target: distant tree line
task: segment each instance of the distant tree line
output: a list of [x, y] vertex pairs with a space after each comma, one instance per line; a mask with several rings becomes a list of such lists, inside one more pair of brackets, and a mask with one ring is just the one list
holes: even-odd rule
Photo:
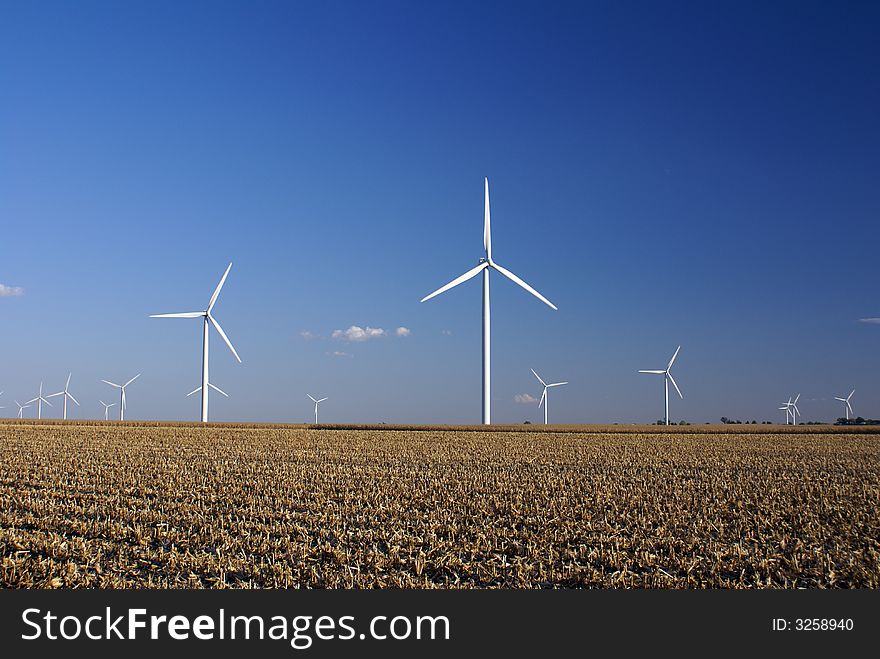
[[853, 419], [848, 419], [841, 417], [836, 420], [835, 425], [845, 425], [854, 426], [863, 425], [880, 425], [880, 420], [870, 419], [866, 419], [862, 417], [858, 417]]

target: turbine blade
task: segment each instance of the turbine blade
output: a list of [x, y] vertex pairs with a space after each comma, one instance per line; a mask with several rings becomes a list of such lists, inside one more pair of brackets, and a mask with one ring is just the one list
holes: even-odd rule
[[839, 401], [842, 402], [847, 402], [847, 399], [846, 399], [839, 397], [834, 397], [834, 399]]
[[667, 376], [674, 386], [679, 395], [682, 400], [683, 396], [674, 379], [671, 374], [667, 372]]
[[488, 262], [484, 262], [460, 276], [422, 299], [420, 302], [424, 302], [470, 279], [478, 274], [488, 266]]
[[666, 371], [658, 370], [640, 370], [637, 372], [641, 373], [652, 374], [664, 374], [665, 372]]
[[667, 366], [667, 371], [670, 369], [679, 353], [681, 346], [679, 345], [669, 362]]
[[78, 406], [80, 405], [73, 395], [68, 392], [66, 392], [66, 395]]
[[324, 397], [315, 402], [318, 403], [328, 400], [328, 397]]
[[185, 312], [183, 313], [178, 313], [156, 314], [148, 316], [151, 318], [193, 318], [205, 316], [205, 312]]
[[188, 397], [201, 390], [202, 387], [200, 386], [195, 389], [187, 394], [186, 393], [186, 397]]
[[853, 410], [851, 405], [848, 400], [846, 403], [847, 409], [848, 409], [850, 414], [853, 414]]
[[72, 375], [70, 372], [65, 386], [65, 391], [67, 391], [69, 387], [70, 382]]
[[856, 390], [852, 390], [848, 397], [847, 396], [847, 400], [848, 402], [853, 395], [854, 395], [855, 391]]
[[232, 266], [232, 262], [230, 262], [225, 272], [217, 286], [211, 298], [207, 309], [207, 313], [210, 313], [217, 299]]
[[306, 395], [314, 402], [316, 403], [319, 402], [315, 399], [309, 394]]
[[55, 397], [62, 395], [64, 395], [65, 392], [61, 391], [63, 392], [59, 392], [47, 395], [48, 398]]
[[241, 363], [241, 359], [228, 338], [222, 328], [216, 320], [209, 313], [208, 318], [220, 335], [232, 353], [239, 363]]
[[141, 374], [139, 373], [123, 385], [123, 387], [127, 387], [129, 385], [138, 378]]
[[511, 272], [496, 263], [492, 263], [492, 267], [499, 271], [503, 275], [529, 292], [553, 309], [558, 311], [558, 308], [546, 298], [520, 278]]
[[530, 369], [531, 371], [539, 381], [542, 385], [546, 386], [546, 384], [540, 377], [536, 372], [534, 369]]
[[800, 392], [795, 398], [793, 402], [794, 402], [795, 405], [799, 399], [800, 395]]
[[796, 404], [793, 404], [793, 407], [797, 415], [799, 415], [801, 414], [798, 407], [797, 408]]
[[109, 385], [117, 388], [121, 388], [122, 385], [121, 385], [105, 380], [102, 379], [101, 381]]
[[568, 382], [561, 382], [557, 383], [553, 383], [546, 385], [548, 388], [551, 387], [561, 386], [569, 384]]
[[51, 407], [52, 406], [53, 406], [50, 401], [43, 397], [40, 397], [40, 401], [41, 400], [45, 403]]
[[543, 404], [546, 397], [547, 391], [546, 386], [542, 392], [542, 396], [539, 402], [539, 406], [537, 407], [541, 408]]
[[102, 400], [99, 399], [99, 403], [105, 406], [106, 406], [106, 403]]
[[490, 209], [489, 194], [488, 177], [484, 178], [485, 189], [484, 220], [484, 248], [487, 258], [491, 263], [492, 253], [491, 239], [490, 218]]
[[209, 383], [209, 387], [210, 387], [219, 393], [223, 395], [228, 398], [228, 394], [223, 391], [216, 386], [211, 383]]

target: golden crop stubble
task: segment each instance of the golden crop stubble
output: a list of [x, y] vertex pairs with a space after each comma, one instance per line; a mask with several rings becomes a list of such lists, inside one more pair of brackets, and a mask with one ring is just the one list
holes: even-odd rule
[[824, 432], [781, 434], [635, 431], [578, 429], [553, 432], [512, 429], [313, 429], [281, 427], [114, 424], [12, 424], [0, 424], [0, 584], [7, 587], [662, 587], [876, 587], [880, 585], [878, 435]]

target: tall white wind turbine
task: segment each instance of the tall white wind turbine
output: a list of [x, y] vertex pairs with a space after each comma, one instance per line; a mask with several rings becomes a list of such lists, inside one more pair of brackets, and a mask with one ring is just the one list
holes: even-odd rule
[[106, 403], [102, 400], [98, 400], [105, 408], [105, 421], [109, 420], [109, 408], [116, 405], [116, 403], [109, 403], [111, 404]]
[[79, 405], [78, 401], [75, 398], [69, 391], [69, 386], [72, 374], [71, 372], [68, 377], [64, 390], [50, 395], [49, 398], [59, 396], [63, 396], [63, 419], [66, 420], [67, 416], [67, 401], [69, 397], [78, 407]]
[[491, 402], [490, 347], [490, 299], [489, 272], [492, 268], [533, 295], [553, 309], [558, 310], [550, 301], [516, 275], [499, 265], [493, 260], [491, 241], [489, 192], [488, 179], [484, 178], [484, 246], [485, 256], [481, 258], [477, 266], [420, 300], [424, 302], [482, 273], [483, 277], [482, 322], [482, 424], [490, 424], [491, 414], [490, 410]]
[[549, 404], [548, 389], [554, 387], [566, 385], [569, 383], [567, 382], [562, 382], [546, 384], [542, 378], [538, 375], [534, 369], [530, 369], [531, 371], [542, 385], [543, 387], [543, 391], [542, 396], [539, 402], [539, 409], [543, 404], [544, 412], [544, 424], [548, 425], [548, 406]]
[[227, 336], [220, 325], [212, 315], [211, 312], [232, 266], [231, 261], [210, 299], [207, 309], [203, 311], [151, 315], [152, 318], [203, 318], [203, 339], [201, 393], [201, 422], [208, 422], [208, 391], [210, 386], [209, 379], [209, 325], [213, 325], [236, 359], [241, 364], [241, 360]]
[[670, 372], [670, 370], [680, 350], [681, 346], [678, 347], [670, 360], [665, 370], [639, 370], [639, 373], [664, 375], [665, 401], [665, 425], [669, 426], [669, 394], [668, 385], [671, 381], [681, 399], [683, 399], [683, 396]]
[[789, 400], [777, 409], [786, 411], [786, 419], [785, 424], [788, 425], [789, 423], [789, 418], [791, 413], [792, 399], [790, 396]]
[[844, 403], [845, 407], [846, 419], [849, 420], [850, 416], [853, 412], [850, 400], [856, 390], [852, 390], [852, 391], [846, 398], [838, 397], [834, 397], [835, 399]]
[[314, 413], [315, 415], [315, 424], [318, 424], [318, 406], [320, 402], [326, 401], [329, 397], [325, 397], [317, 400], [309, 394], [306, 395], [315, 403]]
[[23, 404], [19, 403], [16, 399], [15, 403], [18, 407], [19, 409], [18, 413], [17, 418], [22, 419], [23, 417], [23, 409], [25, 409], [31, 407], [31, 404]]
[[124, 421], [124, 414], [126, 407], [126, 402], [125, 389], [141, 375], [139, 373], [124, 384], [120, 385], [106, 380], [101, 381], [116, 388], [119, 388], [121, 392], [120, 397], [120, 411], [119, 420]]
[[27, 404], [37, 403], [38, 411], [38, 419], [41, 419], [41, 413], [42, 403], [45, 403], [51, 407], [52, 405], [48, 399], [43, 396], [42, 392], [43, 384], [41, 380], [38, 396], [28, 401], [27, 400]]
[[798, 393], [792, 402], [790, 406], [791, 410], [792, 422], [793, 425], [797, 425], [797, 416], [800, 416], [800, 412], [797, 406], [797, 401], [799, 400], [800, 394]]

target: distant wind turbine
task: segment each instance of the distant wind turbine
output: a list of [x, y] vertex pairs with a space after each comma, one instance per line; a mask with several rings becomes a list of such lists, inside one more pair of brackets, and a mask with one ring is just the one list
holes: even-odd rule
[[790, 396], [789, 400], [777, 409], [786, 411], [786, 419], [785, 424], [788, 425], [789, 423], [789, 417], [791, 413], [792, 399]]
[[109, 420], [109, 408], [116, 405], [116, 403], [112, 403], [108, 404], [103, 401], [104, 400], [99, 400], [99, 401], [105, 408], [105, 421]]
[[43, 384], [41, 380], [38, 397], [28, 400], [26, 404], [37, 403], [38, 411], [38, 419], [41, 419], [41, 413], [42, 403], [45, 403], [51, 407], [52, 407], [51, 402], [44, 397], [42, 393]]
[[548, 425], [548, 404], [549, 406], [548, 388], [566, 385], [569, 383], [567, 382], [563, 382], [547, 384], [543, 380], [536, 372], [534, 369], [530, 369], [531, 371], [543, 386], [543, 391], [542, 396], [539, 402], [539, 409], [543, 403], [544, 411], [544, 424]]
[[314, 413], [315, 415], [315, 424], [318, 424], [318, 406], [320, 402], [326, 401], [329, 397], [325, 397], [317, 400], [309, 394], [306, 395], [315, 403]]
[[69, 391], [69, 386], [72, 374], [71, 372], [68, 377], [65, 387], [63, 391], [52, 394], [48, 396], [49, 398], [59, 396], [63, 396], [63, 419], [66, 420], [67, 416], [67, 399], [69, 398], [78, 406], [80, 406], [78, 402]]
[[119, 420], [124, 421], [124, 414], [126, 407], [126, 402], [125, 389], [141, 375], [139, 373], [124, 384], [120, 385], [106, 380], [101, 381], [115, 388], [119, 388], [121, 392], [120, 396], [120, 411]]
[[[229, 397], [227, 393], [217, 387], [212, 383], [208, 383], [208, 386], [216, 391], [225, 397]], [[187, 394], [186, 393], [186, 397], [189, 397], [202, 390], [201, 385], [195, 389]]]
[[212, 315], [211, 312], [232, 266], [231, 261], [210, 299], [207, 309], [203, 311], [151, 315], [150, 318], [203, 318], [202, 384], [200, 388], [195, 391], [201, 390], [201, 422], [208, 422], [209, 357], [209, 324], [213, 325], [238, 362], [242, 361], [222, 328]]
[[670, 372], [670, 370], [680, 350], [681, 346], [678, 347], [670, 360], [665, 370], [640, 370], [639, 373], [664, 375], [665, 397], [665, 425], [669, 426], [669, 404], [668, 385], [671, 381], [681, 399], [683, 399], [683, 396]]
[[835, 399], [844, 403], [845, 407], [846, 419], [849, 420], [850, 416], [853, 412], [852, 407], [850, 403], [850, 400], [856, 390], [852, 390], [852, 392], [846, 398], [838, 397], [834, 397]]
[[19, 409], [18, 414], [18, 418], [21, 419], [23, 418], [23, 409], [25, 409], [31, 407], [31, 405], [29, 404], [25, 404], [23, 405], [16, 400], [15, 403], [18, 407]]
[[[0, 406], [0, 409], [5, 409], [5, 406]], [[2, 391], [0, 391], [0, 395], [3, 395], [4, 392]]]
[[553, 309], [558, 310], [550, 301], [516, 275], [501, 266], [494, 261], [492, 255], [490, 220], [490, 208], [488, 179], [484, 178], [484, 246], [485, 256], [480, 258], [479, 265], [470, 270], [422, 299], [422, 303], [474, 277], [482, 272], [483, 276], [482, 325], [482, 424], [490, 424], [491, 388], [490, 359], [490, 303], [489, 272], [492, 268], [533, 295]]
[[797, 401], [799, 400], [800, 394], [798, 393], [790, 405], [791, 409], [792, 423], [793, 425], [797, 425], [797, 416], [800, 416], [800, 412], [797, 406]]

